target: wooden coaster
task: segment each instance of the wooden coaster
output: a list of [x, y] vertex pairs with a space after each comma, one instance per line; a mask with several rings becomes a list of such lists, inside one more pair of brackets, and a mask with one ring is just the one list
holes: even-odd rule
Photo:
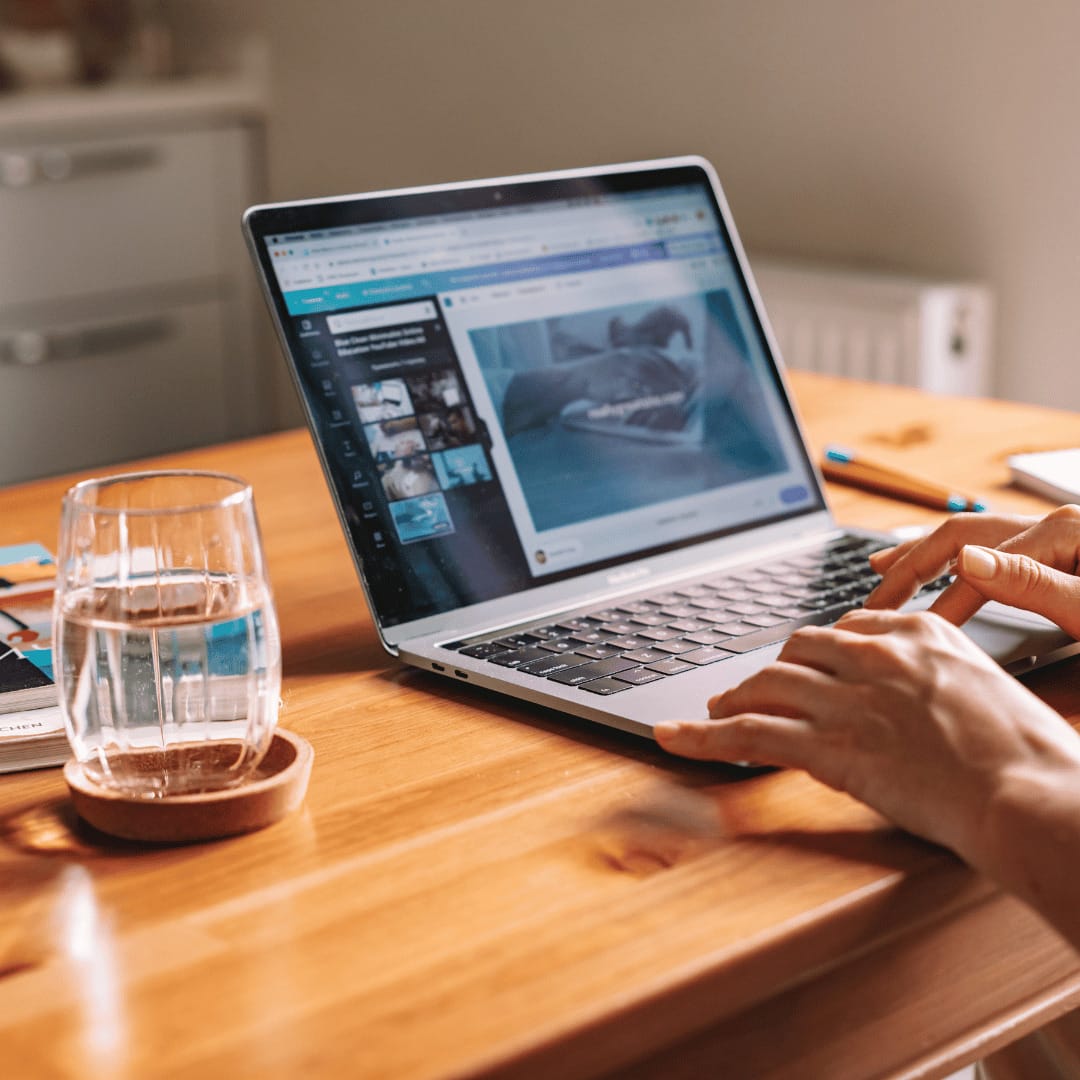
[[77, 814], [96, 829], [113, 836], [136, 841], [163, 843], [184, 843], [228, 836], [255, 830], [276, 822], [300, 806], [306, 793], [314, 755], [311, 745], [304, 738], [278, 728], [253, 780], [223, 791], [149, 799], [137, 798], [103, 788], [87, 779], [78, 761], [69, 759], [63, 771]]

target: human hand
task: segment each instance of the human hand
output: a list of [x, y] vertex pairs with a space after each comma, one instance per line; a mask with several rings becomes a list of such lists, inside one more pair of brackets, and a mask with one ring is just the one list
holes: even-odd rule
[[951, 570], [958, 577], [934, 602], [930, 610], [959, 625], [968, 619], [989, 599], [1044, 615], [1074, 637], [1080, 636], [1080, 506], [1063, 506], [1043, 518], [980, 514], [956, 514], [927, 536], [871, 555], [871, 566], [884, 577], [865, 602], [872, 609], [897, 607], [913, 596], [920, 586]]
[[1003, 881], [1008, 875], [986, 823], [996, 795], [1012, 774], [1028, 771], [1066, 774], [1073, 787], [1080, 772], [1080, 737], [1061, 717], [995, 664], [960, 631], [933, 614], [862, 610], [848, 614], [832, 628], [803, 628], [790, 637], [776, 663], [709, 702], [710, 720], [657, 725], [659, 744], [672, 753], [703, 760], [746, 761], [803, 769], [828, 786], [851, 794], [910, 831], [951, 848], [970, 863]]

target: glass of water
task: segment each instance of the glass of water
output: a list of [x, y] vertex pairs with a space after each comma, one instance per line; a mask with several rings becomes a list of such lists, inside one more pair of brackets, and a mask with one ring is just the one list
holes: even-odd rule
[[88, 780], [127, 795], [154, 798], [227, 789], [251, 777], [270, 743], [277, 715], [281, 675], [280, 642], [250, 486], [235, 477], [205, 472], [168, 471], [139, 473], [86, 481], [73, 487], [63, 499], [54, 618], [55, 671], [69, 740]]

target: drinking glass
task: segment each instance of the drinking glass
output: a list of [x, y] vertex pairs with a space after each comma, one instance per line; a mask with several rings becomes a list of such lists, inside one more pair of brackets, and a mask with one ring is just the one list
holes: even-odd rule
[[63, 499], [54, 618], [55, 671], [68, 737], [86, 776], [96, 784], [132, 796], [155, 798], [230, 788], [250, 777], [270, 744], [278, 710], [281, 671], [279, 635], [250, 486], [236, 477], [193, 470], [138, 473], [85, 481], [72, 488]]

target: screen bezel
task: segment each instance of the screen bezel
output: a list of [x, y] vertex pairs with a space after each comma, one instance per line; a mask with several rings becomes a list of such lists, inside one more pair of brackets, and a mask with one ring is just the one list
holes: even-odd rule
[[824, 525], [831, 523], [819, 473], [807, 452], [806, 442], [784, 378], [783, 367], [740, 241], [714, 170], [703, 157], [680, 158], [489, 179], [256, 206], [244, 213], [243, 226], [249, 248], [259, 268], [264, 291], [352, 557], [380, 636], [389, 650], [413, 636], [458, 626], [462, 613], [469, 612], [482, 622], [486, 608], [500, 619], [510, 597], [503, 596], [413, 620], [391, 622], [378, 610], [365, 577], [363, 560], [327, 454], [317, 435], [317, 424], [307, 401], [295, 358], [298, 340], [271, 259], [266, 237], [467, 212], [498, 209], [601, 194], [620, 194], [690, 184], [703, 186], [710, 196], [723, 240], [733, 254], [739, 287], [788, 422], [797, 436], [799, 453], [815, 498], [797, 509], [752, 522], [720, 529], [555, 573], [511, 596], [533, 598], [541, 606], [545, 589], [555, 595], [568, 581], [593, 583], [599, 588], [612, 578], [611, 571], [773, 525], [825, 515]]

